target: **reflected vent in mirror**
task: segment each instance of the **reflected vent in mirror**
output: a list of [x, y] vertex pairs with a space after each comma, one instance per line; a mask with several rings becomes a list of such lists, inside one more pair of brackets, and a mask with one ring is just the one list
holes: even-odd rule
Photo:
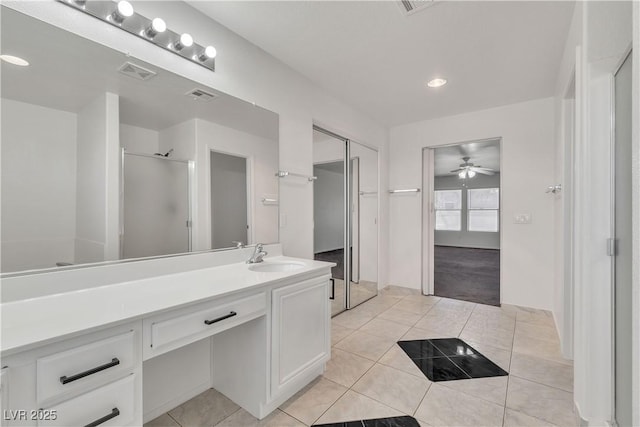
[[217, 97], [218, 97], [218, 95], [213, 93], [208, 92], [201, 89], [196, 88], [184, 94], [195, 100], [209, 101]]
[[401, 0], [397, 2], [401, 9], [405, 15], [410, 15], [426, 8], [434, 5], [438, 3], [438, 0]]
[[145, 81], [150, 79], [156, 75], [157, 73], [135, 64], [130, 62], [126, 62], [117, 70], [120, 72], [128, 76], [132, 77], [136, 79]]

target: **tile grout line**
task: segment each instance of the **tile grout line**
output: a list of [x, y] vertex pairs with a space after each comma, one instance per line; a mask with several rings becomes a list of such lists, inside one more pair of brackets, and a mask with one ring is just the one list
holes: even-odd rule
[[238, 405], [239, 406], [237, 410], [233, 411], [232, 413], [225, 417], [221, 420], [213, 425], [214, 427], [222, 423], [229, 418], [243, 409], [243, 408]]
[[171, 415], [169, 412], [166, 412], [166, 415], [170, 417], [178, 426], [183, 427], [182, 424], [181, 424], [172, 416]]
[[[330, 405], [314, 422], [316, 422], [327, 412], [349, 391], [351, 390], [357, 393], [355, 390], [352, 390], [352, 386], [354, 385], [374, 366], [378, 362], [374, 362], [374, 364], [365, 371], [362, 375], [357, 378], [351, 386], [347, 387], [341, 384], [336, 383], [328, 378], [324, 377], [323, 373], [322, 378], [326, 379], [339, 385], [346, 388], [345, 392], [341, 394], [339, 398]], [[339, 349], [340, 350], [356, 356], [361, 357], [365, 359], [370, 361], [370, 359], [355, 354], [345, 350]]]

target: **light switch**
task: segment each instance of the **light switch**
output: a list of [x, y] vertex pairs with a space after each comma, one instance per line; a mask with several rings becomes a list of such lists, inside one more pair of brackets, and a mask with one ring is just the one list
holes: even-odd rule
[[519, 213], [521, 214], [516, 214], [514, 217], [514, 223], [519, 224], [529, 224], [532, 222], [531, 218], [531, 214], [527, 213]]
[[280, 225], [279, 223], [280, 228], [285, 228], [287, 224], [287, 218], [286, 214], [280, 214]]

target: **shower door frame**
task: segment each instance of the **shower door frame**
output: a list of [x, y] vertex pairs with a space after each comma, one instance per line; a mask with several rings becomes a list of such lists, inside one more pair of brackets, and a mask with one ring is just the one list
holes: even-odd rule
[[[124, 191], [125, 187], [124, 178], [124, 167], [125, 155], [130, 155], [155, 159], [157, 160], [170, 161], [187, 164], [187, 204], [188, 216], [187, 223], [188, 245], [187, 253], [193, 252], [193, 215], [194, 209], [193, 202], [194, 198], [193, 189], [193, 184], [195, 177], [195, 162], [191, 160], [165, 157], [152, 154], [128, 151], [124, 148], [121, 148], [120, 175], [120, 184], [119, 189], [120, 193], [119, 198], [120, 203], [119, 210], [119, 254], [120, 260], [125, 260], [124, 255]], [[159, 256], [170, 256], [178, 254], [165, 254]]]
[[[379, 218], [380, 210], [380, 174], [379, 172], [380, 158], [378, 149], [369, 145], [350, 139], [335, 133], [323, 127], [313, 124], [313, 130], [317, 131], [343, 142], [344, 142], [344, 162], [343, 171], [344, 179], [343, 186], [344, 208], [344, 220], [343, 243], [345, 248], [343, 253], [345, 292], [344, 306], [346, 311], [356, 307], [351, 305], [351, 290], [352, 274], [351, 249], [350, 244], [351, 240], [352, 218], [352, 205], [353, 199], [351, 192], [352, 179], [351, 178], [351, 142], [355, 143], [372, 150], [376, 152], [377, 161], [376, 165], [377, 175], [377, 187], [378, 195], [377, 212], [376, 217]], [[376, 242], [378, 246], [376, 264], [379, 265], [379, 244], [380, 228], [378, 221], [377, 226], [377, 231]], [[379, 294], [378, 290], [375, 295], [358, 303], [356, 306], [361, 304]], [[377, 280], [376, 285], [379, 286], [379, 267], [376, 273]], [[353, 195], [359, 197], [359, 188]]]

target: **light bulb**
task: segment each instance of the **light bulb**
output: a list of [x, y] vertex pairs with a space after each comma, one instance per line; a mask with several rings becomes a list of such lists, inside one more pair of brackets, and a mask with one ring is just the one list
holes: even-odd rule
[[166, 29], [166, 25], [165, 21], [160, 18], [156, 18], [152, 20], [151, 24], [145, 31], [145, 35], [150, 38], [154, 38], [158, 33], [162, 33], [167, 30]]
[[179, 51], [183, 49], [184, 47], [188, 47], [192, 46], [193, 42], [193, 40], [192, 36], [187, 33], [183, 33], [180, 37], [179, 40], [174, 43], [174, 48]]
[[207, 46], [203, 51], [198, 57], [199, 60], [203, 62], [209, 59], [215, 58], [215, 57], [217, 53], [216, 49], [212, 46]]
[[472, 170], [469, 170], [468, 172], [468, 176], [469, 178], [473, 178], [476, 174], [476, 172]]
[[435, 88], [443, 86], [447, 83], [447, 80], [442, 78], [437, 78], [430, 80], [427, 84], [427, 86], [431, 88]]
[[462, 171], [458, 174], [458, 175], [460, 179], [464, 179], [466, 175], [466, 171], [464, 170]]
[[134, 12], [133, 7], [127, 0], [122, 0], [117, 3], [115, 11], [111, 14], [111, 18], [115, 23], [120, 24], [127, 18], [133, 15]]
[[0, 54], [0, 60], [4, 61], [11, 64], [23, 67], [29, 66], [29, 62], [22, 58], [15, 56], [2, 54], [1, 56]]

